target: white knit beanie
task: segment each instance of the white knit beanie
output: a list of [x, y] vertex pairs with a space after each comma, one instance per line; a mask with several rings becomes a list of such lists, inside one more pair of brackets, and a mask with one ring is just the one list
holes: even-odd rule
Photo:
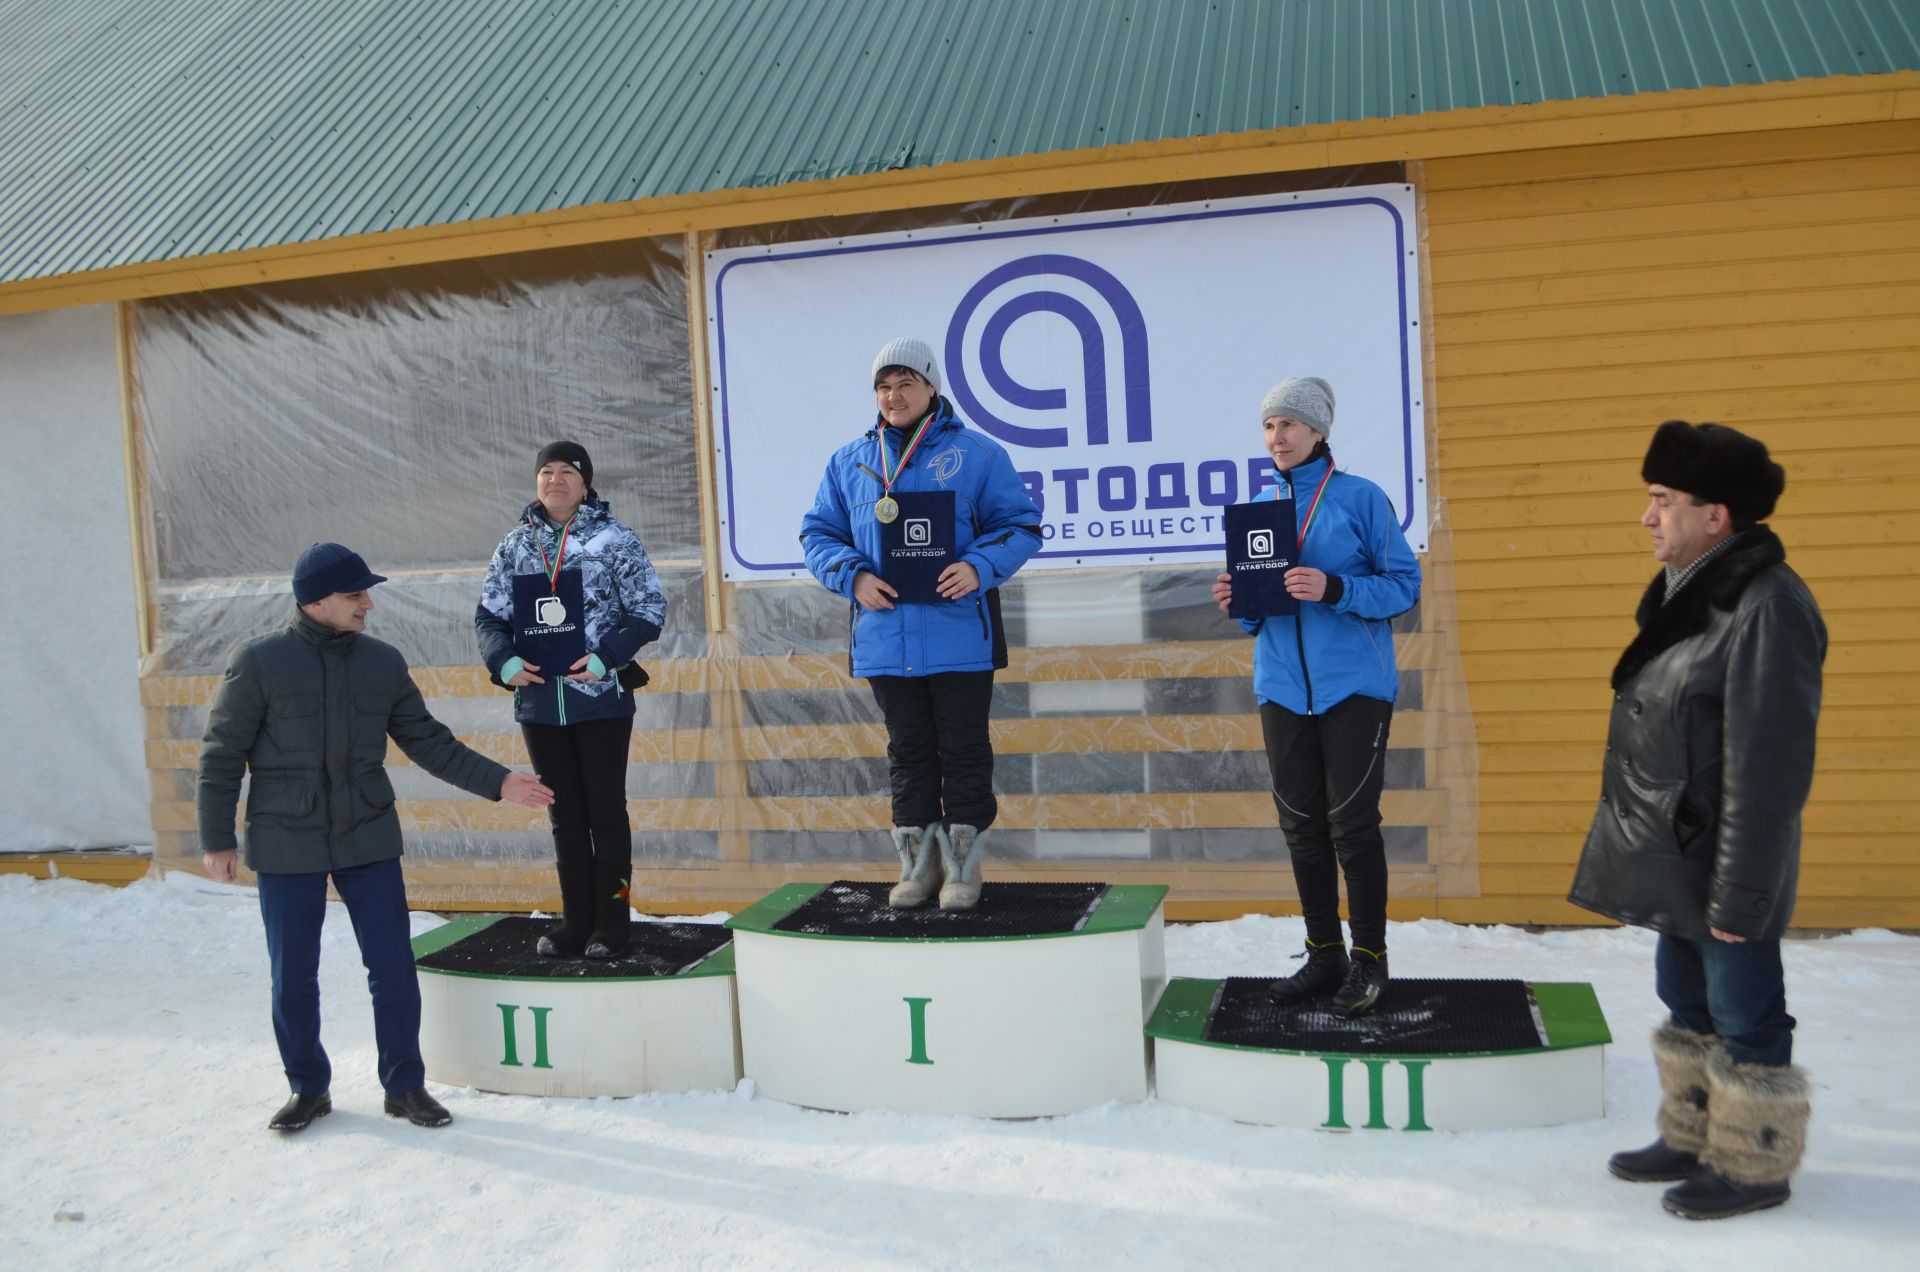
[[925, 378], [938, 393], [941, 386], [939, 364], [931, 347], [921, 339], [903, 336], [892, 340], [881, 349], [874, 359], [872, 371], [873, 379], [877, 383], [884, 369], [895, 366], [903, 367]]
[[1284, 380], [1270, 389], [1261, 403], [1260, 421], [1277, 416], [1295, 419], [1309, 426], [1324, 437], [1330, 435], [1335, 405], [1334, 392], [1326, 380], [1316, 377], [1297, 377]]

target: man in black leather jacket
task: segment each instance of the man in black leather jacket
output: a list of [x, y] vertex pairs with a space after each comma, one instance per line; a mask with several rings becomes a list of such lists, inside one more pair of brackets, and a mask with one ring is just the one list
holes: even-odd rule
[[1826, 633], [1818, 607], [1765, 520], [1784, 488], [1785, 475], [1758, 440], [1724, 426], [1669, 421], [1658, 428], [1641, 469], [1651, 498], [1643, 518], [1664, 571], [1652, 581], [1635, 614], [1640, 631], [1617, 663], [1601, 798], [1568, 899], [1579, 906], [1658, 933], [1655, 988], [1671, 1015], [1652, 1039], [1663, 1093], [1655, 1143], [1611, 1159], [1613, 1174], [1634, 1181], [1681, 1181], [1662, 1198], [1667, 1210], [1687, 1218], [1718, 1218], [1782, 1204], [1802, 1154], [1809, 1109], [1807, 1076], [1790, 1062], [1794, 1019], [1787, 1013], [1779, 945], [1794, 908], [1802, 811], [1811, 785]]

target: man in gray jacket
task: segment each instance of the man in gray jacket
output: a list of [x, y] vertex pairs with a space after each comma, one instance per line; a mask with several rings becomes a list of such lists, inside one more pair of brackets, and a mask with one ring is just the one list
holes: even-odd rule
[[286, 629], [245, 643], [233, 652], [207, 725], [198, 771], [197, 814], [204, 864], [213, 878], [232, 882], [237, 874], [235, 812], [243, 774], [251, 768], [246, 841], [247, 865], [255, 871], [271, 964], [274, 1029], [293, 1095], [268, 1124], [271, 1130], [298, 1131], [331, 1111], [329, 1061], [320, 1040], [318, 969], [329, 878], [347, 907], [369, 976], [386, 1113], [423, 1126], [445, 1126], [451, 1114], [427, 1093], [418, 1037], [421, 1009], [402, 871], [402, 835], [384, 762], [390, 736], [420, 768], [473, 794], [539, 808], [552, 803], [552, 792], [531, 775], [512, 772], [465, 746], [429, 714], [400, 652], [362, 632], [373, 605], [370, 588], [386, 579], [370, 571], [360, 556], [337, 544], [323, 543], [302, 554], [292, 580], [298, 614]]
[[1641, 468], [1651, 499], [1643, 518], [1664, 571], [1651, 582], [1636, 615], [1640, 630], [1617, 663], [1601, 798], [1569, 898], [1577, 905], [1656, 932], [1656, 990], [1670, 1014], [1652, 1039], [1663, 1096], [1655, 1143], [1611, 1158], [1611, 1172], [1628, 1181], [1677, 1181], [1662, 1197], [1666, 1210], [1689, 1219], [1720, 1218], [1782, 1204], [1802, 1155], [1810, 1106], [1806, 1073], [1791, 1064], [1794, 1019], [1786, 1009], [1780, 942], [1795, 905], [1802, 811], [1812, 782], [1826, 633], [1820, 610], [1765, 521], [1784, 489], [1785, 475], [1761, 442], [1729, 428], [1670, 421], [1658, 428]]

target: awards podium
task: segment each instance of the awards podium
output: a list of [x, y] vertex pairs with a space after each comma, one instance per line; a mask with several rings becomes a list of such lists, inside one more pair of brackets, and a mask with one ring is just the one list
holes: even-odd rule
[[1335, 1016], [1320, 1002], [1278, 1007], [1269, 996], [1270, 979], [1230, 978], [1223, 981], [1175, 978], [1147, 1028], [1155, 1043], [1157, 1091], [1163, 1103], [1213, 1112], [1243, 1122], [1318, 1129], [1468, 1130], [1555, 1125], [1604, 1116], [1603, 1051], [1611, 1037], [1590, 984], [1491, 980], [1392, 980], [1372, 1013], [1352, 1020]]
[[1164, 985], [1164, 887], [989, 882], [975, 911], [893, 910], [886, 906], [887, 884], [837, 882], [785, 886], [733, 919], [744, 1067], [760, 1094], [788, 1103], [837, 1111], [886, 1110], [1022, 1119], [1070, 1113], [1109, 1101], [1142, 1101], [1149, 1089], [1148, 1050], [1142, 1029]]
[[722, 925], [635, 922], [631, 949], [614, 961], [538, 958], [533, 944], [547, 923], [521, 917], [467, 916], [414, 939], [423, 1003], [421, 1044], [430, 1080], [498, 1092], [570, 1097], [732, 1089], [744, 1074], [766, 1098], [817, 1109], [1035, 1118], [1148, 1097], [1250, 1123], [1318, 1129], [1428, 1131], [1547, 1126], [1603, 1116], [1603, 1051], [1612, 1038], [1590, 984], [1394, 979], [1368, 1016], [1337, 1018], [1322, 1003], [1276, 1004], [1267, 978], [1165, 978], [1163, 886], [987, 882], [977, 910], [891, 909], [887, 883], [787, 884]]
[[413, 940], [422, 1000], [420, 1043], [429, 1079], [501, 1093], [585, 1097], [732, 1089], [740, 1077], [730, 933], [717, 924], [634, 922], [629, 950], [614, 960], [539, 958], [533, 945], [551, 921], [480, 914], [454, 920]]

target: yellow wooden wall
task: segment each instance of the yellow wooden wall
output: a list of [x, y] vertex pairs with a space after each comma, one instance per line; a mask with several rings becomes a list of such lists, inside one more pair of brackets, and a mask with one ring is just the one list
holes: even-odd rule
[[1480, 753], [1480, 899], [1442, 903], [1445, 918], [1514, 922], [1592, 922], [1563, 901], [1597, 794], [1611, 665], [1632, 634], [1631, 610], [1656, 568], [1637, 518], [1646, 503], [1638, 466], [1652, 428], [1666, 417], [1731, 424], [1764, 439], [1789, 475], [1774, 526], [1824, 609], [1830, 633], [1817, 775], [1807, 813], [1797, 926], [1920, 925], [1920, 579], [1920, 124], [1904, 121], [1430, 160], [1425, 166], [1439, 466], [1457, 557], [1459, 629]]

